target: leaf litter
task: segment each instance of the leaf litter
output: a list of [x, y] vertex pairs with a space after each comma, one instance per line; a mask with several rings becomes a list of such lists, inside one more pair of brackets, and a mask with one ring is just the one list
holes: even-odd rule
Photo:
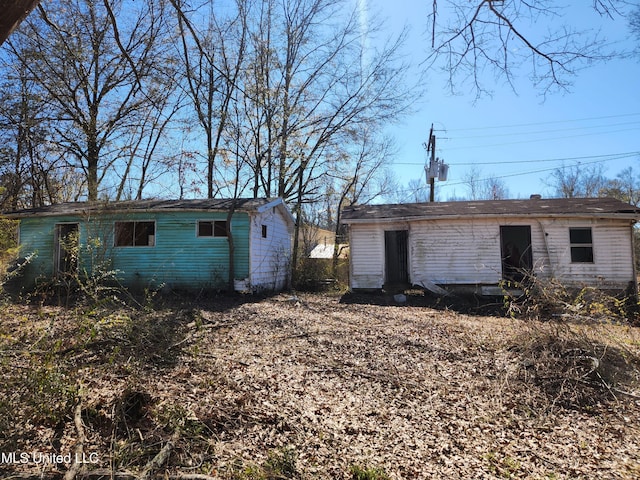
[[[420, 306], [398, 306], [361, 302], [342, 303], [339, 297], [324, 295], [282, 295], [266, 298], [232, 297], [139, 310], [121, 309], [80, 312], [51, 307], [6, 306], [0, 329], [0, 357], [3, 369], [0, 402], [0, 452], [72, 453], [79, 442], [73, 411], [80, 404], [84, 449], [93, 461], [82, 465], [77, 478], [148, 478], [252, 478], [349, 479], [354, 466], [379, 470], [394, 479], [445, 478], [639, 478], [640, 472], [639, 328], [621, 325], [555, 323], [466, 314]], [[72, 467], [67, 463], [4, 462], [0, 466], [3, 475], [24, 478], [60, 478]], [[287, 475], [271, 473], [276, 458], [290, 463]]]

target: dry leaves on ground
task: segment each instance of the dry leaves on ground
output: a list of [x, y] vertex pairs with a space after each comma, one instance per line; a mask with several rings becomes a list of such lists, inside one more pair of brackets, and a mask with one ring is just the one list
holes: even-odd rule
[[[245, 297], [137, 311], [128, 309], [84, 312], [10, 305], [3, 315], [0, 333], [3, 385], [0, 407], [0, 452], [75, 452], [79, 439], [73, 414], [80, 398], [84, 451], [93, 461], [83, 465], [78, 476], [128, 471], [131, 479], [154, 474], [186, 478], [289, 478], [316, 479], [352, 478], [354, 466], [385, 473], [395, 479], [440, 478], [638, 478], [640, 474], [640, 403], [637, 396], [640, 331], [635, 327], [598, 324], [545, 323], [465, 314], [425, 307], [370, 304], [365, 296], [347, 304], [335, 296], [279, 296], [258, 300]], [[47, 465], [3, 461], [0, 468], [5, 474], [61, 476], [71, 465], [63, 462]], [[148, 466], [166, 446], [160, 465]]]

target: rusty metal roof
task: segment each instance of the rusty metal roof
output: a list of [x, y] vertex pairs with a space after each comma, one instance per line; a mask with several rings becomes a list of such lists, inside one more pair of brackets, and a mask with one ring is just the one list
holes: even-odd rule
[[578, 217], [603, 218], [625, 218], [631, 220], [640, 220], [640, 208], [631, 205], [613, 198], [557, 198], [547, 199], [533, 198], [525, 200], [501, 200], [469, 201], [368, 205], [358, 205], [345, 208], [342, 215], [342, 221], [347, 224], [356, 223], [404, 220], [487, 217]]
[[235, 211], [256, 211], [267, 206], [276, 206], [284, 202], [279, 198], [240, 198], [238, 199], [198, 199], [176, 200], [141, 200], [114, 202], [74, 202], [57, 204], [36, 208], [20, 210], [3, 214], [9, 218], [23, 218], [33, 216], [58, 216], [94, 213], [137, 212], [156, 212], [181, 210], [186, 211], [230, 211], [235, 200]]

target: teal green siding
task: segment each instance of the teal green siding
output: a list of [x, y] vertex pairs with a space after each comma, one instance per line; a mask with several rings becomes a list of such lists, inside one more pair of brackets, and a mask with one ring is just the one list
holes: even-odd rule
[[[80, 242], [80, 270], [89, 273], [98, 267], [116, 271], [117, 278], [125, 285], [136, 288], [156, 287], [167, 284], [175, 288], [200, 288], [219, 287], [227, 284], [229, 275], [229, 250], [227, 237], [197, 237], [197, 221], [226, 220], [226, 212], [191, 212], [174, 211], [146, 213], [141, 212], [86, 218], [69, 216], [63, 217], [35, 217], [22, 219], [20, 224], [21, 256], [37, 253], [25, 272], [25, 284], [33, 284], [37, 277], [51, 278], [54, 273], [55, 243], [55, 225], [59, 223], [79, 222]], [[155, 221], [155, 246], [114, 247], [113, 233], [115, 221]], [[249, 274], [249, 215], [243, 211], [233, 215], [231, 226], [234, 240], [235, 278], [246, 278]]]

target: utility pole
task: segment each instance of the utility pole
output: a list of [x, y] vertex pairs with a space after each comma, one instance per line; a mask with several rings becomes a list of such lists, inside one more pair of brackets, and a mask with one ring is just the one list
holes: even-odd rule
[[427, 177], [429, 182], [430, 190], [429, 198], [430, 202], [435, 202], [435, 177], [430, 173], [434, 171], [436, 160], [435, 155], [436, 143], [436, 139], [435, 135], [433, 131], [433, 123], [430, 130], [429, 139], [426, 147], [427, 153], [431, 153], [429, 166], [427, 170]]
[[444, 160], [436, 157], [436, 137], [434, 131], [433, 125], [432, 123], [429, 135], [429, 140], [424, 146], [429, 155], [430, 152], [429, 165], [425, 165], [425, 172], [430, 188], [429, 202], [435, 202], [435, 181], [437, 176], [439, 181], [446, 181], [448, 173], [449, 166], [443, 162]]

